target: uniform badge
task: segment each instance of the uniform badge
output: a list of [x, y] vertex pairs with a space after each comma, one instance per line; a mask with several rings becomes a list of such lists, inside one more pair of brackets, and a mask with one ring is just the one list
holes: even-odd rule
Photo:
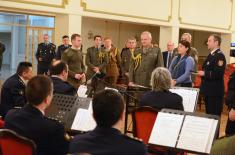
[[211, 63], [208, 61], [207, 64], [208, 65]]
[[218, 62], [218, 66], [223, 66], [224, 61], [223, 60], [219, 60]]

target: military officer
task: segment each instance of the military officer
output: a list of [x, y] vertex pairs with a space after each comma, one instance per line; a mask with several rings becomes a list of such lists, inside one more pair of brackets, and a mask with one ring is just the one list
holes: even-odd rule
[[66, 64], [67, 63], [69, 71], [68, 76], [68, 81], [73, 87], [77, 88], [79, 87], [81, 83], [85, 82], [85, 66], [83, 61], [82, 44], [82, 39], [80, 35], [78, 34], [74, 34], [71, 36], [71, 40], [72, 46], [65, 51], [62, 55], [62, 62], [63, 60]]
[[26, 104], [25, 89], [26, 84], [28, 80], [32, 78], [33, 74], [32, 68], [32, 64], [29, 62], [20, 62], [17, 68], [17, 73], [8, 78], [4, 83], [1, 90], [1, 95], [0, 114], [1, 116], [5, 117], [6, 113], [11, 109], [15, 107], [21, 107], [25, 105]]
[[133, 36], [132, 38], [129, 38], [127, 42], [128, 46], [122, 50], [121, 55], [121, 68], [122, 76], [125, 80], [128, 85], [129, 81], [129, 71], [130, 61], [134, 51], [136, 48], [136, 40]]
[[4, 44], [0, 42], [0, 72], [1, 70], [3, 57], [3, 53], [5, 52], [5, 45]]
[[62, 37], [62, 40], [63, 44], [59, 46], [58, 47], [56, 54], [56, 58], [57, 60], [61, 60], [61, 57], [64, 51], [70, 47], [72, 46], [69, 44], [69, 36], [65, 35]]
[[105, 81], [111, 85], [115, 85], [117, 82], [119, 75], [119, 70], [121, 62], [121, 59], [120, 54], [118, 49], [112, 45], [112, 39], [110, 37], [106, 37], [105, 39], [104, 37], [104, 47], [103, 49], [106, 53], [108, 57], [108, 64], [106, 66], [106, 74]]
[[222, 110], [223, 106], [224, 86], [224, 73], [226, 65], [226, 60], [224, 55], [222, 51], [220, 50], [221, 38], [219, 35], [215, 34], [211, 34], [208, 39], [207, 44], [210, 53], [203, 64], [203, 69], [202, 71], [198, 71], [198, 75], [202, 77], [202, 82], [200, 90], [201, 92], [205, 97], [206, 113], [209, 114], [217, 115], [220, 117]]
[[152, 40], [151, 32], [145, 31], [141, 33], [141, 41], [142, 47], [135, 50], [134, 53], [133, 58], [131, 59], [129, 72], [130, 78], [129, 86], [134, 86], [134, 84], [136, 84], [141, 85], [146, 87], [150, 87], [150, 83], [151, 75], [152, 71], [157, 67], [162, 67], [164, 66], [162, 54], [160, 50], [160, 48], [153, 46], [151, 42]]
[[95, 45], [87, 49], [86, 60], [87, 70], [86, 75], [87, 79], [89, 79], [96, 73], [103, 72], [101, 73], [106, 73], [106, 66], [108, 62], [108, 58], [105, 52], [101, 50], [102, 38], [100, 35], [96, 35], [95, 37], [94, 35], [94, 41]]
[[37, 74], [48, 74], [49, 65], [50, 65], [52, 61], [55, 57], [56, 44], [55, 46], [53, 43], [49, 42], [49, 38], [48, 34], [44, 34], [43, 37], [44, 42], [39, 44], [38, 45], [37, 51], [36, 53], [36, 57], [38, 61], [37, 70]]

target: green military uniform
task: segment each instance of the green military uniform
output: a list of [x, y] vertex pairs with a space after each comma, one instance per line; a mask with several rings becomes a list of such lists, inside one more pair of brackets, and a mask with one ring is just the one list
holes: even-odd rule
[[147, 49], [139, 48], [135, 50], [131, 60], [129, 73], [130, 77], [130, 82], [134, 82], [136, 84], [148, 87], [150, 87], [150, 83], [151, 75], [152, 71], [157, 67], [163, 67], [164, 65], [161, 50], [157, 47], [154, 46]]
[[3, 54], [5, 50], [5, 45], [4, 44], [0, 42], [0, 69], [1, 71], [2, 64]]
[[62, 55], [62, 61], [66, 62], [68, 65], [69, 70], [68, 81], [73, 87], [78, 88], [81, 82], [81, 80], [77, 80], [75, 77], [75, 74], [80, 74], [85, 72], [85, 64], [84, 66], [82, 51], [80, 50], [75, 49], [71, 48], [68, 48]]
[[108, 58], [106, 53], [105, 51], [101, 51], [101, 49], [95, 48], [95, 46], [94, 46], [92, 47], [91, 47], [87, 49], [86, 60], [87, 69], [86, 76], [88, 80], [93, 76], [95, 72], [93, 70], [94, 67], [98, 67], [102, 73], [106, 73], [106, 66], [108, 62]]
[[108, 63], [106, 67], [106, 76], [105, 81], [110, 84], [113, 85], [117, 83], [117, 81], [119, 74], [119, 68], [121, 63], [121, 59], [119, 51], [117, 48], [112, 46], [110, 50], [108, 51], [106, 51], [108, 56]]
[[[194, 71], [197, 72], [198, 70], [198, 52], [196, 48], [192, 47], [190, 47], [190, 50], [189, 55], [193, 58], [195, 63], [194, 67]], [[192, 82], [194, 82], [196, 78], [196, 75], [192, 74], [192, 76], [191, 74]], [[178, 53], [178, 49], [176, 48], [175, 47], [174, 52]]]
[[235, 143], [235, 136], [230, 136], [232, 137], [225, 137], [221, 139], [216, 140], [212, 147], [210, 154], [211, 155], [234, 155], [235, 153], [234, 145]]

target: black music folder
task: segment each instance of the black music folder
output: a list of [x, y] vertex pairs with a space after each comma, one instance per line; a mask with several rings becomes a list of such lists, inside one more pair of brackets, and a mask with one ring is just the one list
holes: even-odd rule
[[159, 112], [157, 117], [149, 139], [149, 144], [166, 147], [173, 149], [187, 152], [205, 154], [209, 154], [214, 140], [218, 132], [219, 124], [219, 117], [217, 116], [205, 114], [198, 114], [181, 111], [168, 109], [164, 109], [160, 112]]
[[92, 114], [92, 99], [90, 98], [83, 98], [75, 96], [65, 95], [59, 94], [55, 94], [53, 97], [51, 105], [50, 105], [46, 111], [46, 116], [51, 119], [56, 120], [63, 124], [67, 130], [85, 131], [92, 130], [96, 125], [93, 119]]

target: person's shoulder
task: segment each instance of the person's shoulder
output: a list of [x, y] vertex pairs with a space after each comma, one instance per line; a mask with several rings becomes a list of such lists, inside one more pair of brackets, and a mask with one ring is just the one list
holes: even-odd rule
[[50, 42], [49, 44], [52, 48], [56, 48], [56, 45], [55, 44]]
[[182, 97], [179, 95], [175, 93], [173, 93], [169, 91], [170, 96], [176, 101], [182, 101]]
[[197, 49], [194, 47], [190, 47], [190, 50], [196, 52], [197, 52]]
[[126, 135], [123, 135], [123, 141], [124, 145], [126, 148], [136, 150], [138, 148], [140, 150], [142, 150], [142, 152], [145, 152], [146, 148], [145, 144], [141, 141], [141, 140], [130, 137]]
[[15, 74], [11, 76], [4, 82], [3, 87], [9, 86], [13, 86], [19, 84], [20, 83], [19, 76], [16, 74]]
[[217, 52], [215, 52], [214, 56], [220, 58], [222, 57], [225, 58], [225, 56], [223, 52], [222, 50], [221, 52], [220, 48]]

